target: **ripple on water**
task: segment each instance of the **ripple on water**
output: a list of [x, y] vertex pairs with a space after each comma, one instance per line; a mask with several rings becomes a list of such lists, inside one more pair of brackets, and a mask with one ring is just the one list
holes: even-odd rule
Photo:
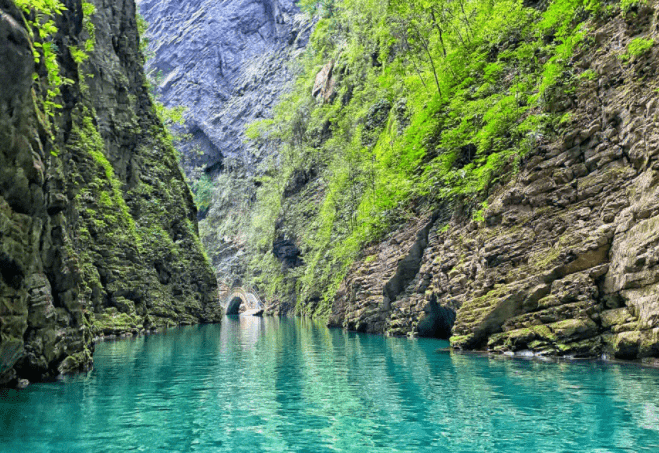
[[171, 330], [159, 335], [97, 345], [94, 371], [56, 383], [33, 385], [21, 392], [5, 391], [0, 396], [0, 452], [121, 452], [125, 451], [200, 452], [327, 452], [331, 451], [426, 452], [659, 452], [659, 370], [588, 362], [570, 364], [493, 358], [434, 352], [447, 343], [430, 339], [409, 340], [341, 332], [298, 319], [227, 318], [222, 326], [198, 326]]

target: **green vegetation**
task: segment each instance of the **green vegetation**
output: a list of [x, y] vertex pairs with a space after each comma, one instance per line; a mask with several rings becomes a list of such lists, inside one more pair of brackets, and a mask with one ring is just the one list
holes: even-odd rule
[[337, 0], [299, 0], [297, 3], [301, 10], [310, 14], [318, 14], [322, 17], [329, 17], [333, 16], [337, 4]]
[[634, 38], [629, 44], [627, 48], [627, 52], [622, 55], [621, 58], [623, 61], [627, 61], [633, 58], [638, 57], [643, 55], [651, 49], [654, 45], [654, 40], [650, 38]]
[[[105, 146], [103, 140], [95, 126], [89, 111], [85, 108], [81, 112], [78, 122], [73, 123], [72, 137], [70, 148], [82, 154], [86, 152], [93, 161], [96, 175], [101, 169], [104, 178], [97, 176], [89, 186], [98, 192], [98, 209], [87, 209], [88, 216], [93, 219], [98, 229], [105, 229], [108, 224], [122, 234], [130, 235], [135, 241], [139, 243], [135, 222], [123, 197], [122, 184], [115, 175], [114, 169], [104, 154]], [[85, 193], [79, 195], [81, 198]]]
[[148, 28], [148, 23], [144, 17], [138, 12], [136, 14], [136, 19], [138, 34], [140, 38], [139, 46], [139, 50], [148, 58], [147, 54], [147, 50], [149, 43], [149, 39], [145, 35]]
[[[59, 49], [53, 39], [58, 30], [56, 26], [56, 16], [63, 14], [68, 9], [58, 0], [14, 0], [16, 5], [22, 10], [32, 42], [34, 59], [37, 64], [41, 63], [45, 66], [47, 75], [43, 84], [46, 93], [43, 103], [44, 112], [49, 116], [54, 116], [57, 109], [61, 109], [62, 105], [57, 102], [58, 97], [61, 93], [61, 86], [74, 84], [73, 80], [62, 76], [58, 58]], [[89, 52], [93, 51], [95, 39], [95, 28], [89, 17], [95, 13], [95, 6], [88, 2], [82, 1], [83, 26], [87, 34], [82, 50], [74, 45], [69, 46], [70, 53], [74, 61], [79, 64], [86, 60]], [[37, 81], [39, 77], [36, 72], [33, 77]]]
[[[96, 7], [91, 3], [84, 1], [82, 2], [83, 20], [83, 27], [87, 34], [87, 38], [82, 45], [82, 50], [79, 46], [73, 45], [69, 46], [69, 51], [72, 58], [79, 66], [89, 59], [89, 54], [94, 50], [96, 37], [95, 32], [95, 27], [91, 20], [91, 16], [95, 13]], [[82, 84], [84, 85], [84, 81], [86, 74], [84, 70], [79, 70], [78, 73]]]
[[485, 220], [484, 214], [488, 207], [488, 203], [486, 201], [482, 203], [481, 208], [473, 212], [473, 217], [472, 217], [475, 222], [484, 222]]
[[183, 125], [185, 121], [183, 116], [187, 108], [183, 106], [179, 106], [170, 108], [166, 107], [160, 102], [154, 99], [153, 102], [155, 107], [156, 113], [166, 127], [170, 128], [175, 125]]
[[647, 4], [647, 0], [621, 0], [620, 3], [620, 7], [624, 13], [629, 11], [634, 7], [638, 7], [638, 6]]
[[[61, 108], [60, 104], [56, 103], [56, 99], [60, 92], [61, 84], [70, 84], [74, 81], [62, 77], [57, 59], [58, 48], [52, 40], [52, 36], [58, 31], [55, 22], [55, 16], [62, 14], [67, 8], [58, 0], [15, 0], [16, 5], [21, 8], [25, 16], [33, 46], [33, 53], [36, 64], [42, 62], [46, 68], [47, 74], [45, 87], [46, 91], [46, 97], [44, 101], [44, 110], [48, 115], [53, 116], [56, 109]], [[38, 79], [36, 72], [33, 78]]]
[[[325, 314], [343, 278], [365, 245], [383, 236], [397, 223], [428, 212], [441, 201], [457, 200], [471, 208], [474, 221], [484, 221], [485, 200], [492, 189], [514, 174], [520, 159], [540, 141], [559, 131], [570, 118], [563, 106], [580, 79], [594, 80], [595, 72], [580, 74], [568, 65], [577, 47], [587, 45], [588, 22], [612, 11], [595, 0], [555, 0], [543, 11], [524, 6], [522, 1], [426, 0], [420, 2], [361, 0], [314, 2], [306, 0], [299, 3], [305, 10], [322, 15], [301, 62], [305, 69], [294, 90], [278, 105], [274, 118], [251, 125], [246, 136], [253, 140], [272, 140], [279, 144], [279, 157], [268, 164], [258, 192], [248, 240], [251, 253], [250, 274], [252, 283], [268, 294], [297, 293], [298, 312]], [[282, 271], [272, 259], [272, 241], [282, 234], [296, 239], [306, 260], [303, 269]], [[316, 204], [307, 210], [297, 206], [306, 196], [285, 193], [294, 176], [311, 172], [319, 173]], [[315, 97], [311, 93], [318, 73], [331, 61], [334, 92]], [[646, 45], [635, 45], [633, 52], [647, 51]]]
[[200, 215], [204, 215], [209, 209], [212, 199], [213, 182], [207, 174], [203, 174], [200, 178], [193, 183], [192, 188], [196, 205]]

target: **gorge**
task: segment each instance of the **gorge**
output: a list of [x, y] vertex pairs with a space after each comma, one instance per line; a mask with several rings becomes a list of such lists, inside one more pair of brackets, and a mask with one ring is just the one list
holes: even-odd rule
[[659, 3], [654, 0], [386, 0], [0, 0], [0, 451], [355, 451], [654, 451], [659, 449], [659, 406], [656, 401], [659, 353]]
[[222, 287], [250, 286], [265, 299], [267, 313], [318, 317], [333, 326], [364, 332], [449, 338], [454, 348], [555, 356], [641, 359], [651, 364], [659, 354], [657, 243], [657, 104], [656, 56], [657, 10], [655, 2], [495, 2], [487, 6], [469, 2], [386, 3], [365, 1], [299, 3], [317, 21], [305, 20], [287, 1], [231, 2], [212, 7], [198, 1], [187, 4], [199, 13], [163, 14], [174, 9], [174, 2], [144, 2], [142, 11], [150, 27], [151, 71], [162, 71], [158, 92], [167, 106], [185, 105], [188, 138], [180, 142], [202, 215], [201, 233]]

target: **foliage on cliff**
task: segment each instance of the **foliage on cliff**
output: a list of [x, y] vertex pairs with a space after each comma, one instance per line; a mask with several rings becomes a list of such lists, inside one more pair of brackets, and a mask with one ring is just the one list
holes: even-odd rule
[[[260, 186], [251, 223], [249, 245], [251, 250], [250, 279], [271, 297], [296, 294], [298, 312], [323, 314], [350, 266], [365, 245], [385, 235], [395, 223], [409, 219], [442, 203], [458, 200], [470, 208], [475, 219], [481, 216], [484, 200], [502, 181], [514, 175], [526, 152], [542, 141], [557, 135], [569, 118], [569, 95], [581, 81], [570, 62], [575, 50], [592, 45], [588, 24], [622, 11], [632, 17], [640, 1], [560, 0], [533, 3], [514, 0], [438, 0], [412, 1], [340, 0], [333, 2], [302, 2], [304, 8], [322, 15], [301, 64], [306, 68], [294, 91], [279, 104], [274, 119], [252, 125], [250, 132], [254, 140], [273, 140], [280, 143], [280, 155], [271, 161]], [[279, 265], [272, 244], [283, 237], [294, 241], [300, 249], [305, 263], [297, 268]], [[644, 51], [651, 44], [638, 42], [628, 55]]]
[[[73, 85], [75, 81], [62, 75], [58, 58], [60, 51], [53, 39], [58, 30], [55, 20], [68, 8], [58, 0], [14, 0], [15, 4], [21, 9], [28, 25], [27, 29], [32, 40], [32, 50], [35, 63], [43, 62], [46, 71], [46, 75], [42, 83], [46, 93], [43, 103], [44, 113], [50, 116], [54, 115], [56, 110], [62, 108], [61, 104], [56, 101], [61, 94], [61, 86], [66, 85]], [[83, 17], [83, 28], [86, 33], [86, 37], [81, 46], [69, 45], [69, 51], [73, 60], [78, 64], [90, 58], [88, 53], [94, 50], [95, 34], [95, 26], [91, 20], [96, 8], [92, 3], [82, 1], [80, 6]], [[40, 77], [35, 73], [34, 77], [36, 81]]]

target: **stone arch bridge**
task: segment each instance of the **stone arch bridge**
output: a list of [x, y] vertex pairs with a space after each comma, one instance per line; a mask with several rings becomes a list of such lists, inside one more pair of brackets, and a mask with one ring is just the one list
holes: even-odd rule
[[250, 314], [255, 315], [261, 315], [264, 309], [264, 305], [258, 296], [254, 293], [245, 288], [239, 287], [234, 287], [228, 292], [228, 296], [224, 297], [221, 303], [226, 315]]

